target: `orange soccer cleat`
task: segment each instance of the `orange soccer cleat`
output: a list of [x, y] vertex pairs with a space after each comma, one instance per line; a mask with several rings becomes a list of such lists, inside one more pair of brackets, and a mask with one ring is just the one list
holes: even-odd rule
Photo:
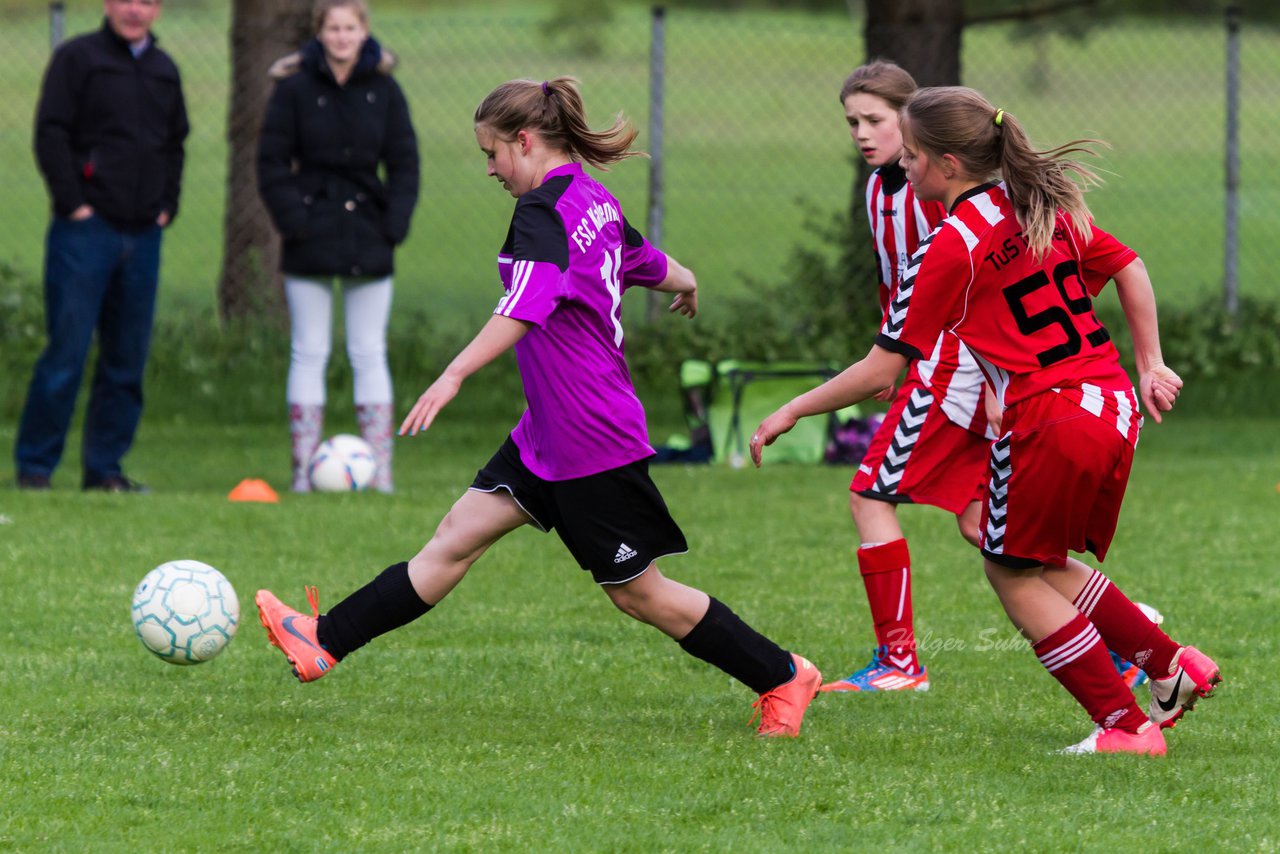
[[313, 611], [313, 616], [308, 617], [286, 606], [268, 590], [259, 590], [255, 597], [260, 619], [267, 632], [270, 643], [282, 651], [293, 667], [293, 673], [299, 681], [306, 683], [323, 677], [338, 661], [321, 646], [316, 633], [318, 618], [318, 591], [313, 585], [305, 589]]
[[791, 657], [794, 674], [792, 679], [762, 694], [753, 705], [761, 719], [756, 735], [767, 737], [793, 737], [798, 736], [806, 709], [817, 693], [822, 679], [821, 672], [806, 659], [793, 653]]

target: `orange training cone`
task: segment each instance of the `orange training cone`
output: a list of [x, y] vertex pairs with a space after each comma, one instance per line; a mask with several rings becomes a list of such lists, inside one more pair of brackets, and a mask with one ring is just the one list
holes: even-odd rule
[[278, 495], [266, 481], [259, 479], [243, 479], [228, 495], [228, 500], [238, 502], [249, 502], [278, 503]]

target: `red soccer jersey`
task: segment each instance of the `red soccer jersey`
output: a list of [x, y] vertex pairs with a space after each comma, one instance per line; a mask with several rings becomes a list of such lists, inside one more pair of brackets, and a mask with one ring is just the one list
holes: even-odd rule
[[[887, 316], [888, 306], [906, 274], [910, 261], [920, 245], [947, 214], [943, 205], [935, 201], [923, 202], [917, 199], [899, 162], [880, 167], [869, 177], [866, 188], [867, 209], [881, 285], [878, 293], [882, 311]], [[987, 432], [986, 412], [982, 404], [982, 376], [975, 361], [958, 338], [945, 332], [939, 336], [935, 346], [923, 351], [923, 356], [912, 367], [942, 403], [943, 410], [952, 422], [982, 436]]]
[[1007, 408], [1032, 395], [1053, 389], [1092, 387], [1108, 391], [1133, 389], [1109, 335], [1094, 313], [1091, 299], [1114, 274], [1136, 259], [1136, 253], [1096, 226], [1087, 236], [1077, 231], [1060, 211], [1050, 247], [1042, 259], [1036, 260], [1027, 245], [1002, 183], [972, 189], [958, 199], [951, 213], [923, 243], [891, 303], [877, 344], [913, 359], [932, 350], [941, 331], [952, 331], [968, 346]]
[[882, 312], [886, 311], [891, 298], [905, 275], [909, 262], [919, 245], [947, 214], [940, 202], [921, 202], [917, 200], [899, 162], [880, 167], [872, 173], [866, 184], [866, 205], [881, 286], [878, 293]]

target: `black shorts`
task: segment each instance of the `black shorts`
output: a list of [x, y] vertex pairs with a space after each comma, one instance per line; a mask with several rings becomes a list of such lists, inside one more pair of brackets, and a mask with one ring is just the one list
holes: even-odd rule
[[521, 461], [518, 449], [510, 437], [478, 473], [470, 489], [489, 492], [505, 489], [543, 532], [555, 530], [578, 563], [601, 585], [627, 582], [642, 574], [653, 561], [663, 556], [687, 552], [687, 543], [681, 530], [671, 516], [659, 491], [649, 476], [647, 459], [593, 475], [564, 481], [547, 481], [532, 473]]

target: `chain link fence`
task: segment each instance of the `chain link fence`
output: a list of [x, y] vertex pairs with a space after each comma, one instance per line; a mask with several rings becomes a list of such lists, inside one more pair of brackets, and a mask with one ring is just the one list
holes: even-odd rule
[[[861, 21], [847, 15], [755, 10], [703, 12], [672, 10], [665, 15], [661, 244], [697, 272], [709, 313], [718, 295], [743, 293], [758, 281], [784, 281], [794, 246], [817, 247], [814, 231], [849, 210], [855, 158], [837, 99], [842, 78], [863, 59]], [[1228, 28], [1219, 4], [1206, 2], [1202, 18], [1119, 20], [1068, 37], [1023, 25], [982, 25], [965, 31], [963, 80], [1021, 119], [1044, 147], [1082, 136], [1099, 136], [1113, 145], [1100, 164], [1109, 182], [1089, 196], [1099, 222], [1141, 252], [1163, 298], [1187, 302], [1222, 294], [1227, 255]], [[546, 78], [567, 73], [580, 78], [592, 123], [603, 125], [621, 110], [641, 128], [641, 148], [654, 139], [649, 91], [653, 19], [648, 8], [627, 5], [588, 27], [555, 31], [542, 6], [472, 6], [438, 10], [374, 9], [372, 32], [399, 57], [398, 78], [409, 99], [423, 154], [422, 194], [409, 240], [398, 255], [397, 306], [460, 322], [481, 319], [498, 298], [494, 259], [513, 204], [488, 178], [470, 126], [473, 108], [494, 85], [512, 77]], [[192, 0], [166, 5], [156, 33], [182, 69], [192, 126], [180, 216], [166, 239], [160, 311], [211, 310], [220, 268], [227, 171], [230, 3]], [[1269, 274], [1280, 257], [1280, 33], [1244, 20], [1238, 38], [1238, 282], [1242, 296], [1270, 296]], [[33, 3], [28, 13], [10, 13], [0, 36], [0, 158], [6, 201], [0, 209], [0, 260], [38, 276], [49, 204], [31, 152], [34, 107], [53, 38], [49, 11]], [[603, 176], [638, 227], [649, 226], [650, 161], [631, 159]], [[69, 0], [63, 26], [68, 37], [98, 27], [102, 6], [93, 0]]]

